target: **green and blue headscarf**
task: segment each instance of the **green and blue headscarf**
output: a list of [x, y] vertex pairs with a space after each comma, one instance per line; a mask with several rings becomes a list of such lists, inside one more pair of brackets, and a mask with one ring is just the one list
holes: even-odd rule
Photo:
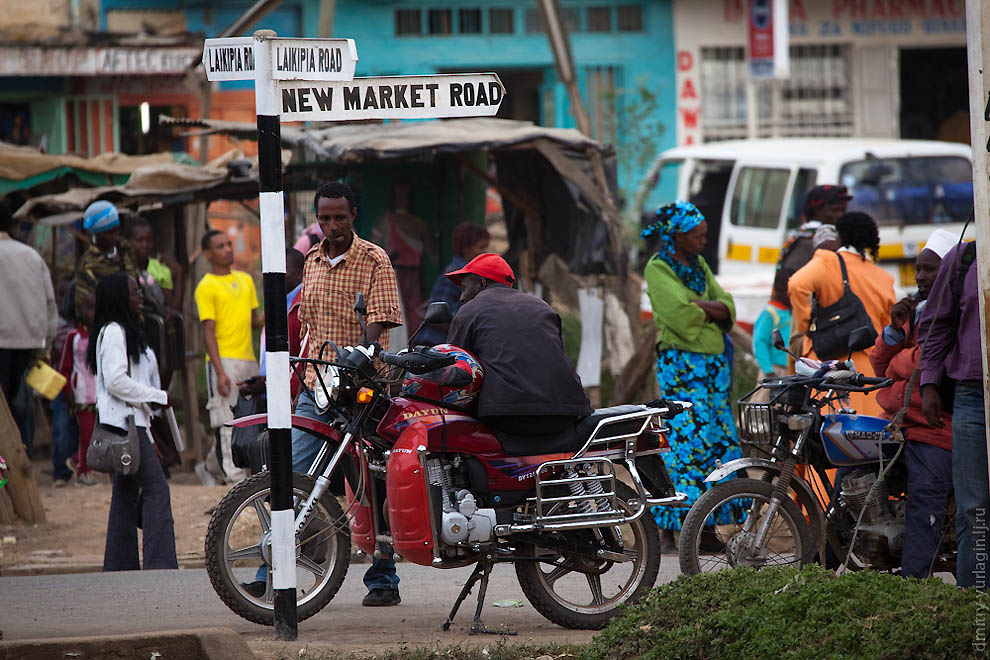
[[654, 258], [659, 258], [668, 264], [685, 285], [699, 295], [704, 293], [706, 286], [706, 279], [704, 270], [701, 266], [697, 255], [688, 256], [687, 266], [674, 258], [675, 249], [674, 242], [674, 235], [692, 230], [706, 219], [696, 206], [689, 202], [678, 200], [673, 203], [660, 207], [657, 211], [655, 222], [641, 231], [640, 238], [645, 239], [655, 235], [659, 236], [660, 242], [659, 248]]

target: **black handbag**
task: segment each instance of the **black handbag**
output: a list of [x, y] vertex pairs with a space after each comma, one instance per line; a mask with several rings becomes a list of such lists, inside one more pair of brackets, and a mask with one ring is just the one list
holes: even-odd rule
[[811, 316], [808, 334], [811, 339], [814, 352], [820, 360], [842, 359], [848, 355], [848, 338], [853, 330], [866, 326], [871, 329], [874, 342], [878, 336], [872, 322], [861, 301], [850, 289], [847, 270], [842, 255], [837, 253], [843, 280], [843, 296], [835, 303], [826, 307], [820, 306], [816, 296], [812, 294]]
[[95, 426], [86, 455], [87, 466], [96, 471], [127, 476], [136, 474], [140, 466], [140, 441], [133, 415], [128, 415], [127, 420], [127, 430], [100, 423]]
[[[235, 467], [246, 468], [253, 474], [260, 472], [268, 462], [269, 444], [267, 428], [262, 424], [248, 427], [233, 427], [232, 433], [231, 456]], [[238, 400], [233, 409], [234, 419], [266, 412], [265, 400], [260, 396], [247, 397], [239, 395]]]

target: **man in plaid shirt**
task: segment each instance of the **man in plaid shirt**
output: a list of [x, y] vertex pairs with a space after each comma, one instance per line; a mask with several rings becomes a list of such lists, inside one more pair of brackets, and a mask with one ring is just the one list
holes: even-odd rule
[[[357, 293], [364, 293], [367, 309], [367, 341], [377, 342], [387, 349], [390, 329], [401, 324], [398, 287], [391, 262], [384, 249], [357, 236], [353, 228], [357, 210], [353, 191], [345, 183], [329, 182], [319, 186], [314, 199], [317, 220], [325, 236], [324, 240], [311, 248], [306, 256], [300, 295], [299, 319], [304, 330], [309, 327], [308, 357], [317, 358], [324, 341], [329, 340], [342, 347], [361, 344], [363, 335], [354, 307]], [[367, 606], [399, 605], [398, 582], [391, 548], [383, 544], [381, 549], [383, 557], [374, 559], [363, 580], [370, 591], [361, 604]], [[303, 473], [308, 471], [324, 441], [298, 429], [292, 429], [292, 449], [293, 471]], [[300, 395], [295, 414], [329, 423], [332, 416], [318, 414], [311, 391], [317, 384], [315, 370], [308, 366], [305, 379], [306, 390]], [[335, 480], [338, 490], [342, 493], [342, 482]]]

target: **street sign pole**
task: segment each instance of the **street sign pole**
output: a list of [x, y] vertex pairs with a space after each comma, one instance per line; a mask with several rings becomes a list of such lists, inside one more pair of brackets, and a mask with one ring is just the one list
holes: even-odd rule
[[295, 641], [298, 635], [296, 597], [295, 544], [292, 488], [290, 374], [286, 301], [284, 220], [281, 163], [280, 122], [278, 103], [278, 83], [273, 79], [271, 65], [271, 40], [277, 36], [273, 30], [261, 30], [254, 33], [255, 73], [255, 95], [257, 118], [259, 175], [259, 194], [266, 345], [268, 424], [270, 445], [271, 523], [272, 586], [274, 590], [274, 626], [277, 641]]

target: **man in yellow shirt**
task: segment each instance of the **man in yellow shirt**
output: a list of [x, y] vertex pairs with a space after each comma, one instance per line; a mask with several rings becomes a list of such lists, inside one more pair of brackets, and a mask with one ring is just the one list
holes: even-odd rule
[[206, 366], [208, 394], [207, 408], [214, 433], [216, 457], [226, 483], [235, 484], [248, 476], [247, 471], [234, 466], [231, 451], [232, 429], [224, 425], [233, 419], [232, 409], [237, 402], [238, 384], [258, 374], [258, 366], [253, 345], [252, 327], [263, 326], [263, 315], [258, 312], [258, 302], [252, 278], [246, 273], [231, 269], [234, 257], [231, 239], [220, 230], [210, 230], [203, 237], [201, 244], [203, 254], [211, 265], [211, 272], [207, 273], [198, 284], [194, 294], [203, 331], [208, 361]]

